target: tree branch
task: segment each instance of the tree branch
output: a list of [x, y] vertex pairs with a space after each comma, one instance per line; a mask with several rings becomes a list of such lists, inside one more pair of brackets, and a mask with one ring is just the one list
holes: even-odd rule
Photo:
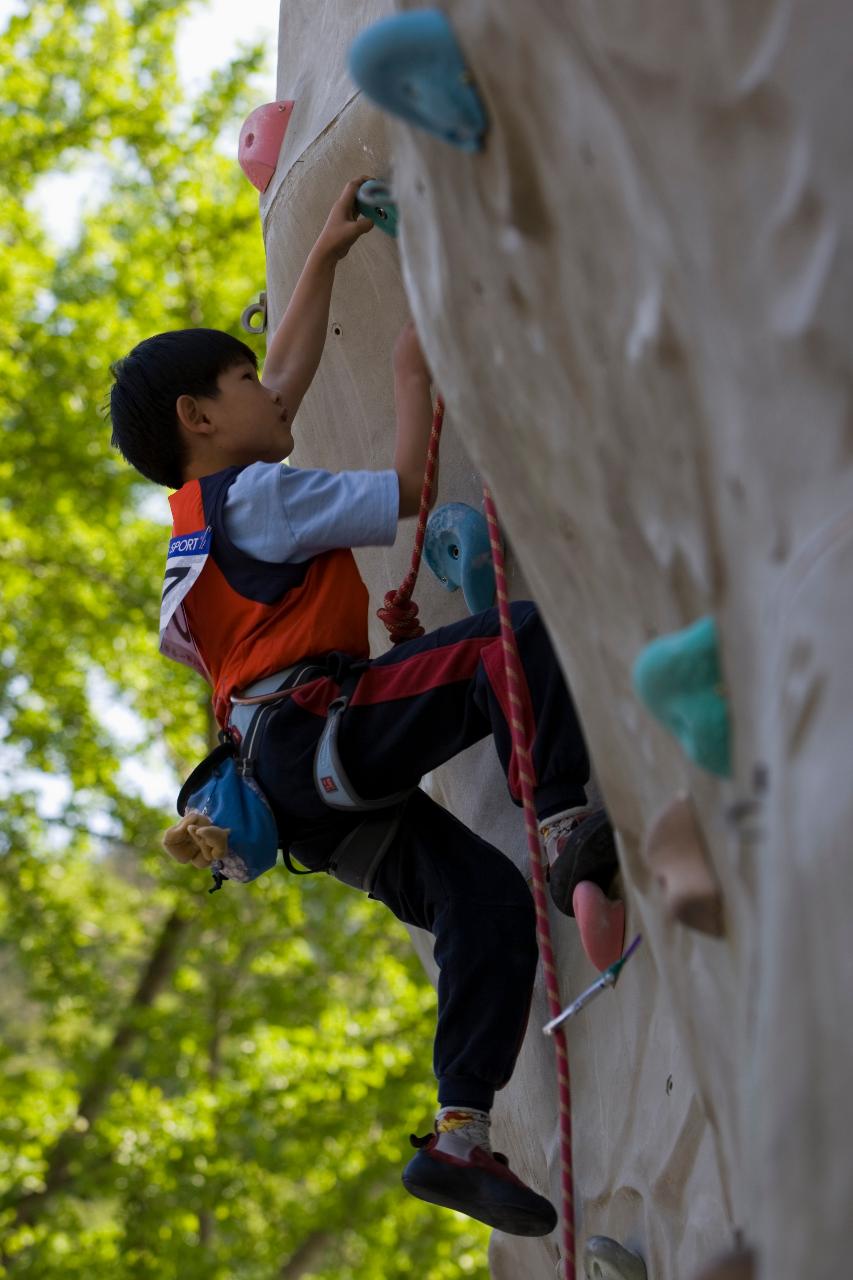
[[278, 1280], [299, 1280], [314, 1269], [315, 1264], [319, 1259], [332, 1238], [332, 1233], [324, 1230], [318, 1230], [309, 1235], [297, 1248], [283, 1264], [279, 1273]]
[[132, 997], [110, 1040], [94, 1062], [89, 1082], [81, 1094], [74, 1122], [59, 1137], [50, 1155], [42, 1189], [7, 1200], [4, 1207], [14, 1209], [13, 1226], [33, 1223], [43, 1212], [52, 1199], [69, 1184], [71, 1163], [84, 1133], [90, 1129], [104, 1109], [117, 1083], [117, 1074], [140, 1030], [139, 1013], [150, 1007], [171, 976], [177, 961], [180, 947], [190, 922], [188, 918], [175, 910], [166, 919]]

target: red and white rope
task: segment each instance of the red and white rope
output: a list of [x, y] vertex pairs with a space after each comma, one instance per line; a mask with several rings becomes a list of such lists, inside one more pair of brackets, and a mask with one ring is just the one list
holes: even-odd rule
[[439, 444], [444, 414], [444, 403], [439, 397], [435, 408], [428, 446], [424, 480], [414, 544], [409, 572], [399, 588], [387, 592], [384, 598], [384, 607], [377, 611], [377, 616], [382, 620], [395, 644], [424, 635], [424, 629], [418, 619], [418, 605], [411, 599], [419, 573], [437, 463]]
[[[523, 801], [536, 920], [537, 940], [544, 971], [549, 1015], [553, 1019], [559, 1015], [563, 1007], [552, 945], [546, 888], [546, 860], [540, 837], [534, 801], [536, 778], [524, 718], [524, 707], [529, 704], [523, 671], [512, 626], [506, 582], [506, 572], [495, 506], [489, 489], [484, 487], [484, 502], [496, 579], [497, 599], [501, 625], [501, 635], [510, 706], [510, 727], [513, 753]], [[558, 1026], [553, 1033], [557, 1060], [561, 1162], [563, 1253], [563, 1280], [576, 1280], [573, 1183], [571, 1095], [568, 1053], [564, 1028]]]

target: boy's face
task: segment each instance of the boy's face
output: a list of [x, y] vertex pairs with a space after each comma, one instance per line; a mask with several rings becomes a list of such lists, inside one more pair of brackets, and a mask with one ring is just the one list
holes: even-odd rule
[[257, 370], [247, 360], [221, 373], [216, 383], [220, 392], [216, 398], [199, 398], [199, 404], [214, 430], [214, 437], [217, 448], [228, 460], [230, 465], [247, 465], [253, 462], [280, 462], [292, 452], [294, 445], [292, 433], [279, 392], [268, 389], [259, 380]]

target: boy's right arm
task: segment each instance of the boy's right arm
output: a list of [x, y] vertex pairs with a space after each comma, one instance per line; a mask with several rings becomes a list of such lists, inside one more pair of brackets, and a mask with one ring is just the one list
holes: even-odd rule
[[[433, 416], [430, 373], [425, 361], [414, 325], [409, 320], [398, 338], [394, 353], [395, 392], [397, 435], [394, 466], [399, 482], [399, 517], [403, 518], [418, 514]], [[430, 506], [435, 502], [437, 483], [436, 476]]]
[[269, 343], [262, 376], [264, 385], [280, 392], [291, 423], [316, 373], [325, 344], [328, 327], [330, 305], [336, 268], [357, 239], [371, 230], [374, 223], [359, 214], [355, 206], [356, 194], [365, 177], [360, 177], [349, 182], [332, 208], [325, 224], [309, 255], [284, 315]]

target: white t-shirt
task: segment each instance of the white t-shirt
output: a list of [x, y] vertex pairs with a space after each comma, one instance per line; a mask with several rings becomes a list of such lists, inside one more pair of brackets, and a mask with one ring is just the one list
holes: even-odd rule
[[345, 471], [337, 473], [260, 462], [249, 465], [236, 477], [227, 494], [224, 511], [227, 534], [239, 549], [256, 559], [276, 563], [299, 563], [325, 551], [345, 547], [390, 546], [395, 542], [399, 512], [399, 485], [396, 471]]

